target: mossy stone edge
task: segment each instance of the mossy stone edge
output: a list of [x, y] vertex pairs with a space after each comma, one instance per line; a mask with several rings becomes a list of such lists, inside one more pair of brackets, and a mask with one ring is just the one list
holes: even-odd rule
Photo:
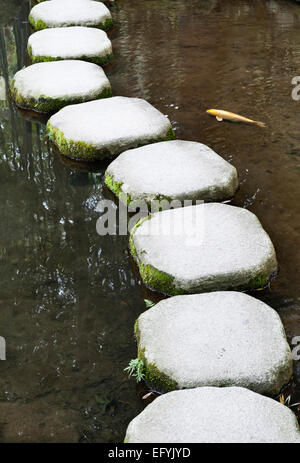
[[105, 174], [104, 181], [105, 185], [113, 192], [115, 196], [121, 200], [124, 204], [130, 205], [134, 201], [145, 201], [149, 208], [152, 212], [156, 212], [160, 210], [160, 206], [154, 210], [155, 205], [154, 201], [166, 201], [169, 203], [177, 198], [172, 198], [168, 196], [160, 194], [155, 195], [151, 199], [147, 199], [143, 197], [139, 197], [133, 198], [131, 194], [123, 192], [122, 187], [125, 182], [120, 182], [116, 181], [114, 177], [106, 172]]
[[[28, 17], [31, 27], [36, 31], [53, 28], [52, 27], [52, 26], [47, 25], [43, 20], [39, 19], [36, 22], [32, 16], [33, 15], [29, 15]], [[84, 26], [87, 27], [92, 27], [100, 29], [106, 31], [113, 27], [113, 21], [110, 17], [103, 22], [97, 23], [99, 24], [95, 24], [88, 26]], [[73, 24], [71, 23], [67, 25], [69, 26], [63, 26], [66, 27], [78, 26], [79, 25], [75, 23]], [[55, 26], [58, 27], [60, 26]]]
[[139, 334], [138, 321], [137, 319], [134, 326], [134, 330], [137, 341], [138, 347], [138, 359], [143, 362], [144, 366], [144, 370], [145, 380], [149, 385], [153, 389], [160, 392], [169, 392], [178, 389], [178, 385], [177, 385], [176, 381], [169, 377], [165, 374], [159, 371], [159, 370], [155, 364], [148, 362], [145, 353], [145, 349], [141, 349], [139, 345], [139, 339], [140, 335]]
[[129, 248], [132, 256], [138, 266], [141, 277], [145, 285], [151, 289], [167, 295], [181, 295], [186, 293], [176, 287], [174, 283], [175, 278], [171, 275], [161, 271], [149, 264], [144, 264], [139, 258], [135, 247], [133, 241], [133, 236], [137, 228], [141, 226], [144, 221], [151, 219], [151, 214], [139, 220], [133, 228], [130, 233], [129, 242]]
[[101, 57], [97, 56], [88, 56], [84, 55], [80, 57], [76, 58], [72, 58], [72, 57], [67, 58], [47, 56], [34, 56], [32, 53], [32, 48], [29, 44], [27, 47], [27, 52], [30, 59], [33, 64], [43, 62], [60, 61], [66, 59], [72, 59], [90, 62], [94, 63], [98, 65], [103, 66], [109, 63], [113, 60], [114, 56], [113, 53], [108, 54]]
[[[48, 120], [47, 127], [47, 131], [49, 139], [53, 142], [61, 153], [70, 158], [76, 160], [90, 161], [99, 160], [103, 160], [109, 158], [115, 157], [121, 152], [114, 149], [105, 148], [98, 148], [91, 144], [86, 143], [81, 141], [75, 141], [70, 139], [66, 139], [62, 131], [52, 126]], [[133, 148], [160, 141], [170, 140], [170, 133], [171, 131], [174, 137], [174, 133], [172, 129], [170, 129], [165, 136], [158, 140], [149, 139], [144, 141], [141, 143], [137, 142], [133, 144], [136, 146], [130, 146], [130, 148]]]
[[[152, 266], [153, 265], [143, 263], [139, 257], [133, 242], [133, 236], [137, 228], [146, 220], [151, 219], [151, 214], [148, 217], [140, 219], [130, 232], [129, 243], [129, 248], [132, 256], [138, 266], [141, 277], [145, 285], [152, 290], [171, 296], [181, 295], [195, 293], [216, 291], [216, 288], [211, 289], [203, 288], [203, 290], [190, 289], [191, 291], [180, 288], [178, 288], [175, 281], [175, 277], [159, 270]], [[278, 270], [274, 274], [270, 275], [259, 274], [252, 278], [248, 282], [238, 286], [227, 287], [223, 290], [244, 292], [259, 291], [265, 289], [278, 274]]]
[[15, 80], [12, 80], [10, 87], [10, 93], [11, 97], [17, 106], [23, 109], [31, 110], [45, 114], [55, 112], [59, 110], [68, 105], [77, 104], [90, 101], [104, 98], [108, 98], [112, 96], [112, 91], [110, 85], [105, 87], [101, 92], [95, 95], [91, 99], [83, 97], [71, 98], [54, 98], [48, 97], [44, 95], [40, 95], [38, 99], [34, 98], [27, 99], [16, 89], [15, 84]]

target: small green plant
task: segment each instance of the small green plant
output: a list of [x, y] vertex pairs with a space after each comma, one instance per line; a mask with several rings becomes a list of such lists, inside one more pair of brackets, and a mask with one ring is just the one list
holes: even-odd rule
[[137, 382], [139, 382], [143, 380], [144, 378], [144, 362], [141, 360], [137, 358], [136, 359], [132, 359], [129, 363], [129, 365], [123, 370], [127, 372], [130, 378], [132, 376], [135, 377]]
[[290, 408], [295, 407], [299, 407], [300, 403], [300, 402], [294, 403], [291, 404], [291, 395], [289, 395], [285, 398], [284, 394], [281, 394], [279, 397], [279, 402], [284, 405], [285, 405]]
[[150, 300], [146, 299], [144, 299], [144, 301], [146, 305], [147, 308], [150, 308], [154, 306], [156, 304]]

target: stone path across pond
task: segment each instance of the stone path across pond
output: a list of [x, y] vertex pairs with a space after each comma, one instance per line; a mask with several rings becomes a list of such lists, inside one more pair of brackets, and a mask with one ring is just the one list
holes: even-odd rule
[[[245, 442], [300, 442], [299, 428], [294, 414], [280, 403], [249, 390], [271, 395], [277, 394], [290, 379], [292, 372], [291, 354], [279, 316], [268, 306], [245, 294], [228, 291], [262, 289], [276, 274], [278, 265], [273, 244], [255, 215], [244, 209], [213, 202], [208, 204], [157, 212], [140, 221], [131, 232], [130, 247], [144, 283], [152, 289], [169, 295], [190, 294], [164, 300], [140, 316], [136, 324], [139, 354], [147, 380], [166, 390], [189, 388], [167, 393], [158, 398], [129, 424], [125, 441], [130, 443]], [[149, 205], [153, 199], [223, 201], [232, 197], [238, 186], [237, 171], [204, 144], [186, 141], [172, 141], [174, 134], [170, 121], [146, 101], [135, 98], [115, 97], [97, 100], [111, 95], [110, 84], [102, 69], [95, 64], [107, 64], [113, 57], [111, 41], [103, 30], [113, 25], [109, 10], [101, 3], [90, 0], [38, 0], [39, 4], [32, 9], [29, 18], [34, 29], [42, 29], [28, 37], [28, 53], [33, 63], [39, 63], [18, 72], [11, 85], [11, 94], [19, 106], [39, 111], [60, 110], [49, 119], [47, 126], [48, 136], [63, 154], [74, 159], [88, 161], [119, 156], [107, 169], [105, 180], [108, 187], [120, 198], [124, 192], [133, 200], [145, 200]], [[210, 387], [206, 385], [221, 386], [237, 385], [247, 387]]]

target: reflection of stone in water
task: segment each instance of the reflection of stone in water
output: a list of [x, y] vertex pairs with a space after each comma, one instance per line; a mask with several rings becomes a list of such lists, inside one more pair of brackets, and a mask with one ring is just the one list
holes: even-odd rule
[[3, 76], [0, 76], [0, 101], [5, 101], [6, 99], [6, 84], [5, 80]]
[[105, 161], [89, 161], [75, 160], [65, 155], [58, 150], [56, 146], [50, 140], [49, 143], [51, 147], [58, 157], [61, 162], [67, 167], [73, 170], [84, 172], [90, 172], [94, 173], [101, 172], [107, 167], [109, 160]]
[[30, 122], [34, 122], [39, 123], [42, 125], [46, 125], [47, 122], [49, 118], [48, 114], [40, 113], [33, 111], [29, 110], [16, 106], [18, 113], [26, 120]]

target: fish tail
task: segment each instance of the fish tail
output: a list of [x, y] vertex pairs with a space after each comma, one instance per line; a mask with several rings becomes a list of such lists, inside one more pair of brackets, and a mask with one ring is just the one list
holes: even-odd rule
[[255, 124], [260, 127], [266, 127], [266, 124], [262, 122], [256, 121], [255, 120]]

